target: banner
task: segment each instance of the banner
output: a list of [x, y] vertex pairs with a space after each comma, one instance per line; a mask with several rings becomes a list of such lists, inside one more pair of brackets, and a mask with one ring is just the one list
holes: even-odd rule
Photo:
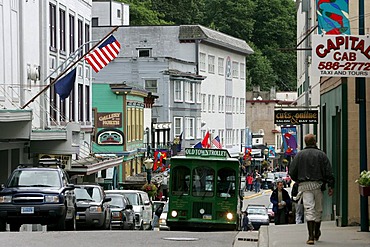
[[312, 35], [312, 76], [337, 77], [370, 77], [370, 37], [367, 35], [351, 35], [347, 36], [335, 35]]
[[339, 35], [343, 34], [350, 35], [350, 29], [349, 14], [348, 0], [316, 0], [316, 5], [318, 25], [318, 33], [321, 34]]
[[282, 138], [283, 143], [284, 151], [285, 156], [295, 156], [297, 153], [297, 134], [296, 127], [281, 127]]

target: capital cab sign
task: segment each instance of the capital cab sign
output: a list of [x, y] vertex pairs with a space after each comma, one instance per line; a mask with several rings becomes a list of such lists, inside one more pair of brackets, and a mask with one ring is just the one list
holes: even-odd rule
[[312, 76], [331, 77], [370, 77], [370, 37], [366, 35], [313, 35], [312, 42]]

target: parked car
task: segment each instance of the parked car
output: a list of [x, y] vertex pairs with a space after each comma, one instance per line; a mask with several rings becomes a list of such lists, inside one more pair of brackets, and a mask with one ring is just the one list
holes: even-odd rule
[[118, 228], [124, 230], [134, 230], [135, 228], [135, 213], [131, 204], [131, 203], [126, 196], [118, 194], [109, 194], [108, 193], [107, 198], [111, 198], [111, 201], [109, 203], [109, 208], [110, 206], [112, 216], [111, 217], [111, 228]]
[[270, 221], [267, 209], [264, 205], [259, 205], [249, 204], [246, 209], [247, 213], [248, 211], [248, 216], [249, 220], [253, 226], [255, 231], [259, 229], [261, 225], [266, 225], [268, 226]]
[[274, 216], [273, 205], [271, 202], [268, 207], [268, 213], [270, 221], [270, 222], [274, 222]]
[[152, 205], [146, 192], [139, 190], [106, 190], [105, 192], [108, 194], [122, 194], [126, 196], [129, 200], [133, 206], [133, 208], [135, 212], [135, 228], [138, 229], [143, 230], [147, 230], [151, 229], [151, 225], [153, 213]]
[[159, 219], [159, 229], [162, 230], [170, 230], [168, 226], [167, 227], [167, 222], [168, 206], [168, 202], [164, 201], [154, 201], [152, 202], [153, 206], [153, 216], [154, 218], [154, 213], [155, 211], [161, 203], [162, 203], [166, 204], [164, 206], [163, 211]]
[[58, 230], [74, 230], [76, 221], [75, 216], [75, 202], [74, 185], [70, 183], [68, 175], [62, 168], [57, 165], [61, 162], [53, 161], [49, 163], [54, 167], [49, 167], [45, 164], [42, 165], [45, 167], [36, 167], [20, 166], [15, 169], [10, 176], [6, 184], [1, 185], [0, 198], [0, 231], [6, 231], [6, 223], [10, 224], [10, 231], [19, 231], [21, 224], [39, 224], [54, 227]]
[[104, 192], [102, 188], [98, 185], [92, 184], [87, 184], [85, 185], [76, 185], [75, 191], [76, 197], [76, 201], [77, 208], [76, 219], [77, 227], [85, 227], [101, 229], [110, 229], [111, 217], [111, 211], [109, 207], [108, 202], [112, 200], [106, 197]]

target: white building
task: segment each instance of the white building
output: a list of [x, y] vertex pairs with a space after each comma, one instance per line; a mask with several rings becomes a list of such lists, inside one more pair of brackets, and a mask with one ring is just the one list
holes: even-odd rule
[[[211, 139], [219, 135], [223, 147], [228, 149], [233, 156], [238, 156], [243, 147], [245, 123], [245, 57], [253, 52], [246, 42], [211, 29], [198, 25], [181, 25], [179, 26], [160, 26], [120, 27], [114, 34], [116, 38], [124, 47], [112, 64], [93, 78], [94, 82], [127, 83], [137, 85], [159, 96], [153, 107], [152, 123], [154, 127], [159, 123], [172, 123], [171, 133], [166, 137], [169, 142], [183, 133], [183, 147], [190, 147], [203, 139], [207, 130], [211, 132]], [[93, 38], [100, 38], [112, 29], [111, 27], [93, 27]]]
[[[67, 170], [72, 170], [72, 160], [80, 160], [89, 156], [90, 137], [93, 129], [91, 107], [91, 69], [83, 60], [77, 63], [77, 75], [73, 90], [69, 97], [62, 102], [52, 86], [39, 93], [66, 68], [69, 62], [69, 57], [81, 46], [90, 40], [91, 34], [91, 16], [92, 0], [69, 1], [65, 0], [35, 1], [0, 1], [0, 11], [2, 15], [0, 23], [0, 84], [0, 126], [2, 130], [0, 134], [0, 157], [2, 161], [0, 167], [0, 181], [4, 182], [14, 167], [20, 164], [36, 163], [41, 156], [61, 158], [67, 166]], [[85, 52], [89, 46], [83, 46]]]

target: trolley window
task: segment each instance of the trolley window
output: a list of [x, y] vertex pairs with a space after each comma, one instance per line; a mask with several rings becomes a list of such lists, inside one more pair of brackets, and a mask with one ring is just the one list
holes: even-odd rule
[[236, 191], [235, 184], [236, 172], [233, 170], [229, 168], [223, 168], [218, 171], [217, 191], [217, 195], [220, 197], [234, 197], [235, 195], [235, 189]]
[[173, 168], [172, 175], [169, 177], [172, 181], [172, 194], [175, 195], [187, 195], [189, 194], [190, 178], [190, 169], [184, 166], [180, 166]]
[[213, 186], [214, 182], [214, 176], [215, 172], [212, 168], [206, 167], [198, 167], [193, 170], [193, 174], [192, 189], [193, 187], [192, 194], [193, 196], [212, 197], [214, 194]]

